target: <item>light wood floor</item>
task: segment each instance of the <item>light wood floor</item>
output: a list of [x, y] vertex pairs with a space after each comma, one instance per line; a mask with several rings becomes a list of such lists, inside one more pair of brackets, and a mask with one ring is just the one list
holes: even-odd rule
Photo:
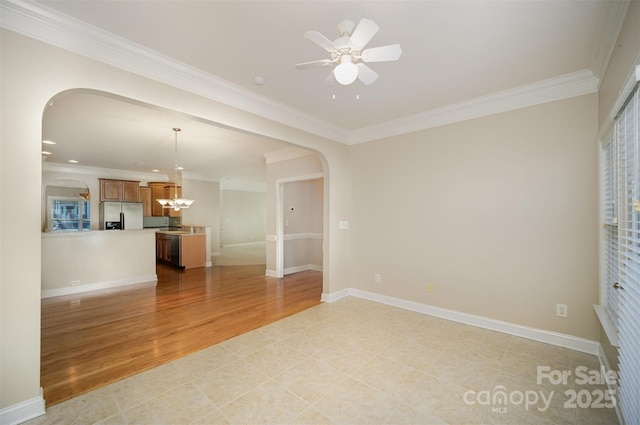
[[281, 279], [265, 277], [265, 266], [228, 266], [180, 271], [169, 266], [157, 265], [158, 285], [139, 288], [104, 291], [96, 293], [46, 299], [42, 301], [41, 384], [44, 388], [46, 401], [49, 406], [202, 349], [319, 304], [322, 290], [322, 272], [309, 271], [293, 274]]

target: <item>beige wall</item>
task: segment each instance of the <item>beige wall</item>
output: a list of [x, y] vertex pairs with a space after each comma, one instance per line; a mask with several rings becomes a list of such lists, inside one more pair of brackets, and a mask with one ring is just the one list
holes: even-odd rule
[[222, 200], [221, 211], [222, 245], [245, 243], [265, 242], [266, 228], [266, 194], [263, 192], [255, 192], [235, 190], [223, 190], [221, 194]]
[[[206, 226], [211, 228], [210, 252], [214, 255], [219, 254], [220, 250], [220, 184], [216, 182], [188, 179], [183, 177], [182, 188], [183, 186], [183, 197], [195, 200], [194, 204], [188, 209], [182, 210], [182, 217], [181, 221], [183, 225], [202, 226]], [[211, 261], [210, 257], [207, 261]]]
[[283, 232], [285, 238], [283, 242], [284, 248], [284, 274], [287, 274], [307, 269], [322, 270], [322, 233], [323, 205], [323, 178], [288, 182], [283, 184], [284, 227]]
[[[130, 230], [128, 231], [100, 231], [47, 234], [42, 234], [42, 287], [43, 297], [65, 295], [90, 290], [103, 289], [137, 283], [156, 282], [155, 230]], [[77, 286], [72, 286], [71, 281], [78, 281]]]
[[49, 100], [58, 93], [73, 88], [86, 88], [104, 91], [195, 116], [203, 119], [293, 143], [321, 152], [325, 168], [331, 172], [333, 181], [342, 183], [334, 188], [328, 183], [325, 230], [327, 247], [324, 280], [325, 291], [333, 292], [346, 288], [348, 283], [348, 235], [338, 229], [338, 221], [348, 216], [349, 193], [348, 148], [342, 144], [308, 134], [155, 81], [73, 54], [3, 29], [0, 38], [0, 85], [1, 107], [0, 150], [0, 268], [0, 377], [0, 409], [40, 397], [40, 351], [41, 197], [41, 147], [43, 111]]
[[[266, 174], [267, 178], [266, 203], [267, 225], [267, 237], [276, 235], [276, 201], [277, 181], [280, 179], [287, 179], [301, 177], [324, 172], [326, 181], [326, 175], [325, 166], [317, 154], [312, 154], [297, 158], [267, 164]], [[266, 251], [267, 257], [266, 266], [267, 271], [272, 271], [276, 269], [276, 243], [272, 240], [267, 240]], [[325, 215], [324, 219], [326, 223], [330, 199], [325, 193], [324, 200], [324, 211]], [[343, 286], [335, 290], [328, 291], [325, 285], [325, 292], [333, 292], [347, 287], [348, 283], [345, 281]], [[333, 222], [336, 228], [340, 218]], [[341, 244], [341, 250], [345, 250], [344, 241]], [[341, 181], [338, 175], [337, 182]], [[345, 238], [349, 235], [343, 234]]]
[[635, 0], [631, 2], [620, 34], [605, 74], [602, 79], [598, 95], [599, 101], [599, 115], [601, 127], [608, 127], [610, 116], [614, 102], [618, 99], [620, 91], [626, 79], [630, 74], [633, 64], [637, 65], [640, 58], [640, 1]]
[[[598, 298], [597, 211], [597, 95], [587, 95], [352, 147], [350, 152], [352, 173], [352, 240], [351, 285], [360, 289], [457, 311], [595, 340], [599, 339], [597, 319], [592, 306]], [[555, 317], [555, 303], [568, 304], [569, 318]], [[381, 283], [374, 283], [374, 273], [381, 273]], [[434, 286], [434, 292], [427, 292], [428, 283]]]

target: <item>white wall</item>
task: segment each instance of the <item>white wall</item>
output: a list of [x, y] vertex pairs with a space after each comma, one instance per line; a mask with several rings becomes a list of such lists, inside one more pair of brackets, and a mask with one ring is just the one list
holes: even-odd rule
[[222, 246], [247, 243], [265, 242], [266, 230], [266, 193], [262, 192], [257, 192], [234, 190], [222, 190], [221, 195], [221, 214]]

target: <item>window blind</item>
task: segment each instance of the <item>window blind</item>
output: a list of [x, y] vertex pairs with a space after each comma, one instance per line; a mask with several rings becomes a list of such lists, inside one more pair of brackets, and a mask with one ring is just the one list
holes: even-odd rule
[[616, 120], [615, 136], [617, 144], [617, 189], [618, 225], [618, 276], [620, 284], [619, 295], [619, 327], [620, 407], [625, 424], [640, 424], [640, 246], [640, 150], [638, 88], [637, 83], [632, 93]]
[[603, 182], [602, 187], [602, 214], [604, 227], [603, 254], [603, 284], [605, 285], [606, 307], [607, 314], [617, 334], [618, 326], [619, 300], [618, 291], [615, 286], [618, 281], [618, 228], [617, 224], [616, 191], [617, 184], [616, 169], [616, 163], [617, 159], [616, 150], [616, 139], [612, 136], [609, 142], [602, 150], [602, 178]]

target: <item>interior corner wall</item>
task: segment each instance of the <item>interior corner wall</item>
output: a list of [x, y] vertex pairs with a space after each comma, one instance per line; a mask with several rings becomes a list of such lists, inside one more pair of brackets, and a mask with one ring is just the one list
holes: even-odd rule
[[[350, 147], [352, 173], [352, 220], [351, 283], [355, 288], [456, 311], [594, 340], [599, 340], [598, 322], [593, 307], [598, 298], [597, 118], [597, 94], [592, 94], [503, 113]], [[556, 317], [556, 302], [568, 305], [569, 318]], [[381, 283], [374, 283], [374, 273], [381, 274]], [[426, 290], [429, 284], [433, 285], [433, 293]]]

